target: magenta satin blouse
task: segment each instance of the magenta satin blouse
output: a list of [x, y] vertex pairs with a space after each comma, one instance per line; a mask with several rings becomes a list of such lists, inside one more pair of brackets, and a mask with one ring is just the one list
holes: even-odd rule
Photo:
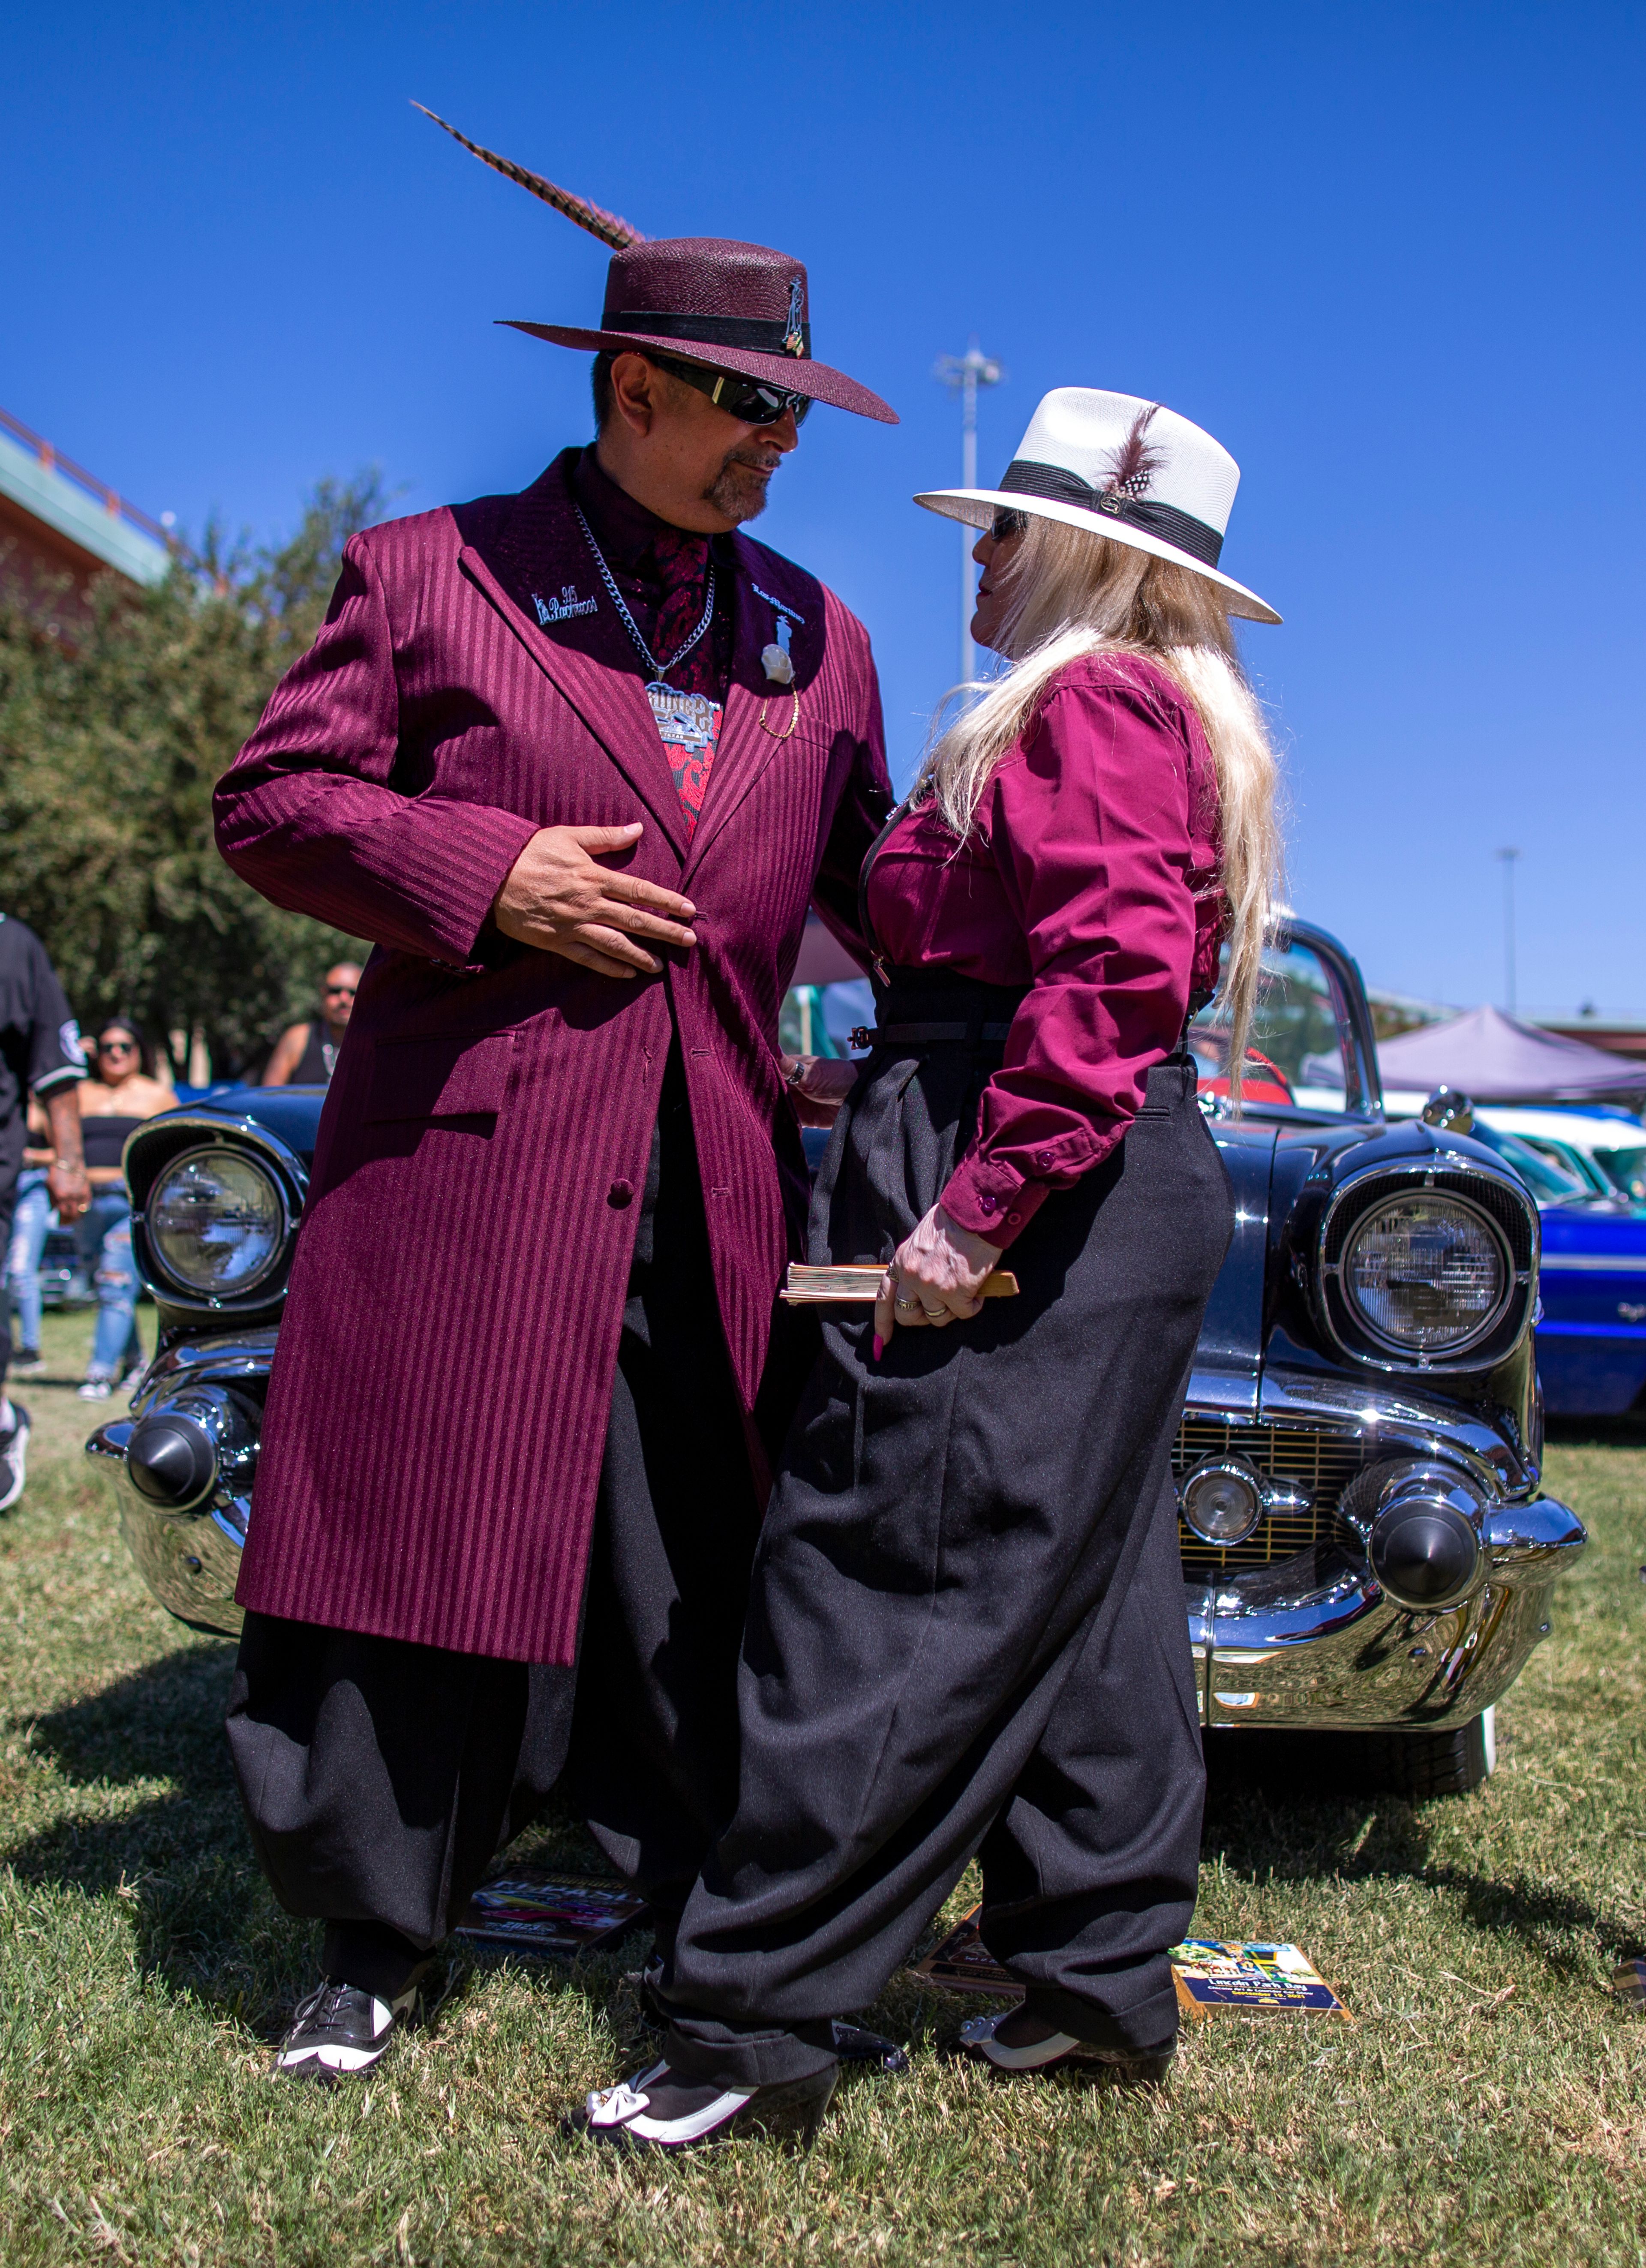
[[939, 1199], [958, 1225], [1007, 1247], [1051, 1190], [1069, 1185], [1103, 1160], [1142, 1103], [1148, 1070], [1174, 1050], [1191, 998], [1214, 987], [1225, 909], [1218, 882], [1217, 799], [1211, 757], [1192, 703], [1160, 669], [1132, 657], [1078, 661], [1058, 676], [1030, 728], [992, 774], [972, 837], [961, 848], [928, 810], [909, 814], [885, 839], [868, 878], [867, 900], [877, 946], [888, 964], [949, 969], [990, 984], [1032, 987], [1014, 1018], [1002, 1066], [983, 1090], [977, 1135]]

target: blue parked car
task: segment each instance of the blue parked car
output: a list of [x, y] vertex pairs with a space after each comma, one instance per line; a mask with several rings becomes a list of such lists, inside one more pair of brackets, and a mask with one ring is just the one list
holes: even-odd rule
[[1646, 1206], [1620, 1194], [1603, 1196], [1522, 1138], [1496, 1130], [1477, 1117], [1471, 1129], [1474, 1139], [1495, 1150], [1522, 1175], [1538, 1201], [1542, 1226], [1541, 1311], [1534, 1336], [1546, 1412], [1554, 1417], [1618, 1416], [1646, 1403]]

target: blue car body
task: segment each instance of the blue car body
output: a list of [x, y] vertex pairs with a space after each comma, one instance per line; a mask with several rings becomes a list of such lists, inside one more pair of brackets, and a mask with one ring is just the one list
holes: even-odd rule
[[1543, 1312], [1536, 1330], [1537, 1357], [1547, 1412], [1556, 1416], [1615, 1416], [1629, 1411], [1646, 1397], [1646, 1211], [1621, 1199], [1575, 1200], [1540, 1206], [1543, 1228], [1541, 1291]]
[[1536, 1357], [1546, 1412], [1554, 1417], [1616, 1417], [1646, 1403], [1646, 1207], [1622, 1196], [1599, 1196], [1584, 1188], [1547, 1157], [1517, 1137], [1505, 1135], [1475, 1120], [1473, 1138], [1495, 1150], [1520, 1173], [1538, 1201], [1541, 1225], [1540, 1312], [1535, 1331]]

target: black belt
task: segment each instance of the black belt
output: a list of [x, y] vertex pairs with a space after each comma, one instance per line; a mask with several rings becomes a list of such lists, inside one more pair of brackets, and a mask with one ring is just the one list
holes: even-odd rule
[[856, 1027], [849, 1035], [849, 1044], [856, 1050], [884, 1045], [924, 1045], [947, 1042], [999, 1043], [1005, 1042], [1012, 1027], [1009, 1020], [980, 1022], [950, 1021]]

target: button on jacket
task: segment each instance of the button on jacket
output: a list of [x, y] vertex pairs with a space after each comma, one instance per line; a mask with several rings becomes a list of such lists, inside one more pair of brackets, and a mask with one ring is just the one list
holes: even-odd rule
[[1214, 990], [1226, 909], [1218, 882], [1217, 795], [1211, 756], [1194, 705], [1163, 671], [1142, 659], [1099, 657], [1060, 672], [1026, 732], [990, 777], [974, 834], [962, 847], [928, 808], [902, 818], [877, 852], [865, 892], [877, 949], [890, 965], [943, 968], [995, 985], [1032, 987], [1013, 1020], [1003, 1064], [983, 1088], [977, 1136], [939, 1199], [957, 1224], [999, 1246], [1009, 1246], [1052, 1189], [1069, 1187], [1108, 1154], [1142, 1104], [1150, 1067], [1173, 1051], [1190, 1002]]
[[[325, 627], [282, 684], [217, 795], [218, 843], [233, 868], [271, 900], [375, 942], [327, 1097], [273, 1375], [253, 1521], [237, 1596], [259, 1612], [519, 1660], [571, 1661], [635, 1226], [672, 1036], [682, 1051], [728, 1358], [746, 1412], [758, 1395], [783, 1266], [800, 1253], [806, 1188], [797, 1129], [778, 1068], [775, 1025], [811, 902], [849, 943], [861, 859], [889, 806], [877, 681], [863, 626], [814, 578], [740, 534], [715, 547], [735, 568], [725, 714], [702, 818], [691, 840], [638, 666], [570, 506], [571, 450], [529, 490], [390, 523], [352, 539]], [[502, 937], [489, 912], [510, 867], [540, 826], [643, 822], [631, 870], [693, 898], [697, 947], [667, 952], [661, 976], [615, 981]], [[759, 655], [775, 637], [774, 597], [791, 613], [794, 687], [768, 684]]]

